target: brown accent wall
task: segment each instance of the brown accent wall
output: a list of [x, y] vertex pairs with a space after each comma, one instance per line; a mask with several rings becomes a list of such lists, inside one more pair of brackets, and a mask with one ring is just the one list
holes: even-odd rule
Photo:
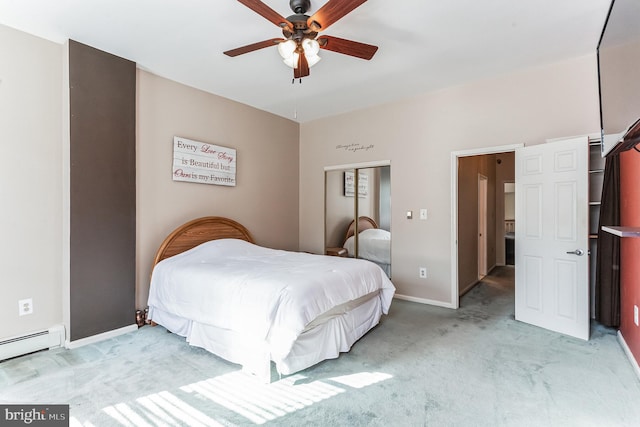
[[70, 126], [70, 337], [72, 341], [134, 324], [135, 298], [136, 174], [135, 130], [136, 64], [74, 41], [69, 41]]

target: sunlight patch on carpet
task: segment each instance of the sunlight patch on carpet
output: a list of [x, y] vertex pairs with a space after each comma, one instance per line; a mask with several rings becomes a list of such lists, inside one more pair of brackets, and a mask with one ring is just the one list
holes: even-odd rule
[[[377, 372], [365, 372], [312, 381], [303, 375], [297, 374], [270, 384], [264, 384], [251, 375], [238, 371], [183, 386], [174, 392], [164, 391], [147, 395], [127, 403], [120, 403], [103, 408], [103, 412], [119, 425], [129, 427], [174, 426], [187, 424], [191, 426], [216, 427], [226, 425], [226, 420], [217, 421], [214, 413], [219, 414], [221, 407], [243, 417], [256, 425], [260, 425], [303, 409], [348, 391], [347, 387], [354, 389], [360, 389], [391, 378], [391, 375]], [[71, 425], [87, 425], [72, 417]], [[341, 384], [346, 388], [328, 383], [328, 381]]]
[[103, 411], [121, 425], [128, 427], [145, 427], [182, 425], [185, 423], [193, 427], [222, 427], [223, 425], [171, 393], [166, 391], [153, 394], [137, 399], [135, 403], [126, 404], [122, 403], [104, 408]]
[[197, 394], [241, 415], [256, 424], [261, 424], [273, 420], [344, 392], [344, 389], [318, 381], [296, 385], [296, 381], [306, 378], [301, 375], [295, 375], [271, 384], [263, 384], [253, 377], [241, 372], [235, 372], [199, 382], [180, 388], [184, 392]]
[[331, 378], [331, 381], [337, 382], [355, 388], [359, 389], [392, 378], [392, 376], [388, 374], [381, 373], [375, 372], [363, 372], [360, 373]]

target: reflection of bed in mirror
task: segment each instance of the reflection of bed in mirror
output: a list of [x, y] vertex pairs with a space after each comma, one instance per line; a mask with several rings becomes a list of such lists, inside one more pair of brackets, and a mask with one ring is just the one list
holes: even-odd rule
[[[379, 265], [390, 278], [390, 269], [391, 261], [390, 257], [391, 247], [391, 237], [389, 231], [379, 228], [375, 220], [366, 216], [360, 216], [358, 220], [358, 231], [357, 254], [358, 258], [366, 259]], [[356, 253], [355, 233], [356, 229], [355, 224], [355, 219], [348, 226], [343, 246], [348, 252], [348, 256], [353, 257]]]

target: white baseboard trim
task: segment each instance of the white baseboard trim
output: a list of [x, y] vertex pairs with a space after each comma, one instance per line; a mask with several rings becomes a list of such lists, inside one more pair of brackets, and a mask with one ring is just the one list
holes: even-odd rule
[[398, 294], [396, 293], [394, 296], [396, 299], [419, 303], [423, 304], [455, 309], [455, 307], [451, 303], [447, 303], [440, 301], [414, 297]]
[[138, 330], [138, 326], [135, 324], [133, 324], [128, 326], [117, 329], [77, 340], [73, 341], [66, 341], [64, 346], [68, 349], [73, 349], [81, 347], [87, 345], [92, 344], [122, 335], [131, 332]]
[[640, 381], [640, 367], [639, 365], [627, 344], [623, 336], [618, 329], [617, 337], [618, 335], [618, 340], [624, 352], [628, 358], [632, 366], [632, 367], [638, 378]]
[[62, 346], [65, 340], [65, 330], [63, 325], [59, 324], [51, 327], [46, 330], [36, 331], [18, 336], [10, 337], [0, 340], [0, 361], [20, 356], [41, 350], [50, 349]]

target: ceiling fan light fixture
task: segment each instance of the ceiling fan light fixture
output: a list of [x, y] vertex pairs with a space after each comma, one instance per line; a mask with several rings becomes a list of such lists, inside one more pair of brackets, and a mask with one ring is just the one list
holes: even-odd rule
[[302, 40], [301, 45], [308, 63], [308, 66], [311, 67], [318, 63], [322, 59], [318, 54], [320, 49], [320, 44], [314, 39], [310, 38], [306, 38]]
[[286, 18], [269, 7], [264, 0], [238, 0], [238, 1], [280, 28], [283, 38], [264, 40], [224, 52], [224, 54], [233, 57], [268, 47], [278, 45], [279, 54], [287, 66], [294, 69], [294, 79], [301, 79], [309, 75], [309, 69], [320, 61], [319, 50], [323, 49], [367, 60], [371, 59], [377, 50], [377, 46], [326, 35], [318, 36], [319, 30], [325, 30], [368, 0], [327, 0], [311, 17], [306, 14], [311, 6], [311, 0], [290, 0], [289, 5], [294, 14]]
[[283, 58], [283, 62], [288, 66], [291, 68], [295, 68], [294, 69], [298, 67], [299, 58], [299, 54], [297, 52], [293, 52], [288, 58]]
[[313, 67], [316, 64], [321, 60], [321, 57], [316, 54], [314, 55], [310, 55], [305, 53], [305, 56], [307, 60], [308, 64], [309, 67]]
[[297, 47], [296, 41], [291, 40], [291, 39], [278, 43], [278, 51], [280, 55], [285, 61], [293, 56]]
[[319, 53], [320, 47], [319, 42], [314, 39], [309, 38], [305, 38], [302, 42], [302, 46], [307, 57], [311, 56], [315, 56]]

